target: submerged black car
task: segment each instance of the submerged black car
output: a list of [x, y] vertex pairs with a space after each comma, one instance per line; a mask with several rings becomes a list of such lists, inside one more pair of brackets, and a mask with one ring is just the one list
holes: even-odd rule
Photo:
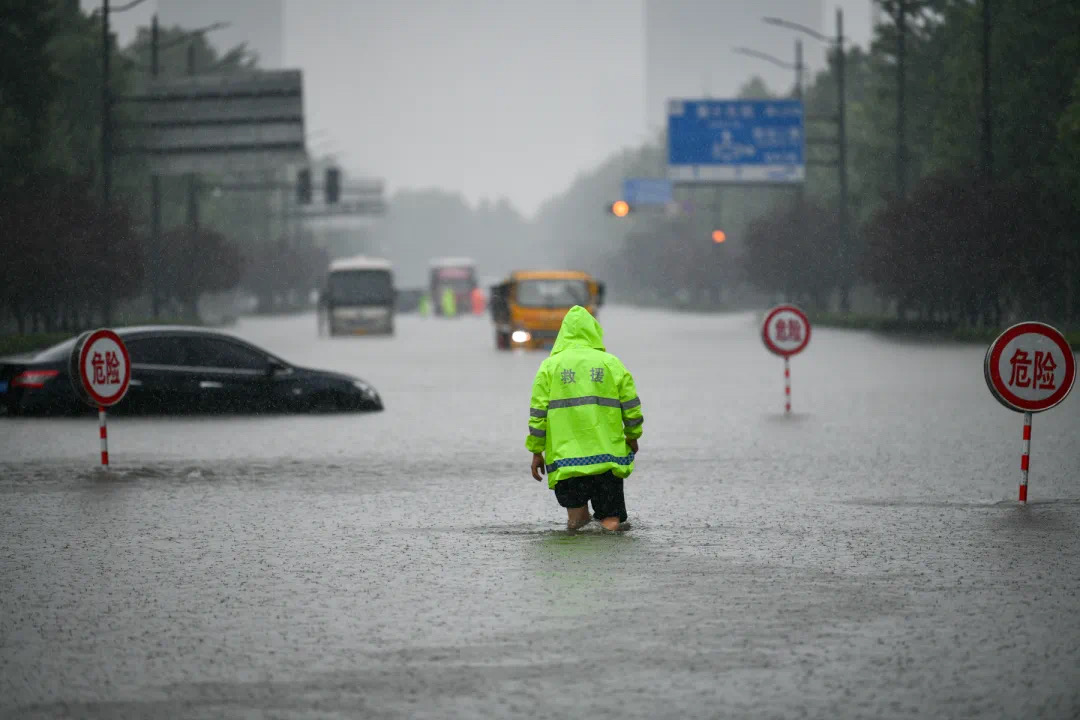
[[[297, 367], [256, 346], [225, 333], [203, 329], [153, 326], [115, 329], [127, 347], [133, 368], [127, 396], [110, 411], [154, 414], [370, 411], [383, 409], [382, 401], [375, 389], [363, 380], [339, 373]], [[69, 414], [92, 411], [75, 395], [68, 369], [68, 359], [76, 338], [31, 355], [0, 359], [0, 414]]]

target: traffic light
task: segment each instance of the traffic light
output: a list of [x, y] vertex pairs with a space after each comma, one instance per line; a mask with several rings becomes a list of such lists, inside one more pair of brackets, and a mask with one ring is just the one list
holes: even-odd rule
[[337, 203], [340, 197], [340, 168], [332, 167], [326, 169], [325, 178], [325, 200], [328, 205]]
[[619, 200], [612, 203], [609, 208], [609, 212], [613, 215], [620, 218], [626, 217], [630, 213], [631, 209], [630, 205], [625, 200]]
[[298, 171], [297, 176], [297, 202], [301, 205], [309, 205], [312, 201], [312, 190], [311, 171], [307, 168], [303, 168]]
[[712, 239], [714, 243], [719, 244], [725, 242], [726, 238], [726, 233], [722, 230], [717, 229], [712, 232]]

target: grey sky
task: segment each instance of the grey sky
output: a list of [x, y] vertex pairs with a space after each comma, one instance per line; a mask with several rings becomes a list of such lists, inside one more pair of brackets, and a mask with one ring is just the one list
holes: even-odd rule
[[[284, 66], [303, 68], [309, 148], [315, 154], [332, 153], [352, 173], [382, 176], [391, 187], [437, 187], [462, 192], [471, 202], [504, 196], [529, 215], [547, 198], [565, 189], [578, 173], [596, 165], [617, 149], [643, 142], [655, 127], [646, 104], [645, 0], [284, 0]], [[282, 0], [160, 0], [160, 11], [172, 17], [189, 15], [191, 24], [212, 24], [227, 15], [233, 26], [212, 36], [217, 43], [232, 44], [244, 38], [244, 19], [262, 29], [266, 24], [260, 13], [275, 12]], [[692, 87], [700, 88], [704, 76], [714, 97], [729, 95], [750, 75], [758, 72], [779, 89], [785, 72], [765, 64], [725, 52], [716, 71], [696, 70]], [[648, 0], [655, 7], [702, 3], [755, 28], [761, 15], [779, 5], [799, 14], [801, 0]], [[869, 36], [870, 0], [844, 0], [850, 37], [863, 44]], [[113, 19], [121, 43], [129, 40], [138, 24], [146, 24], [159, 3], [153, 0]], [[754, 34], [755, 48], [784, 57], [791, 55], [792, 34], [773, 28]], [[825, 16], [816, 25], [830, 32], [836, 1], [806, 0], [815, 15], [823, 5]], [[744, 41], [727, 36], [718, 26], [716, 44], [724, 48]], [[807, 61], [821, 65], [821, 50], [807, 40]], [[701, 43], [703, 34], [687, 30], [687, 42]], [[100, 4], [84, 0], [84, 8]]]
[[[559, 0], [544, 2], [405, 0], [362, 3], [322, 2], [289, 4], [286, 62], [303, 66], [311, 133], [326, 132], [326, 148], [341, 152], [348, 165], [386, 176], [393, 186], [433, 186], [462, 190], [470, 200], [506, 194], [520, 209], [531, 213], [544, 199], [567, 185], [577, 171], [597, 164], [613, 150], [643, 140], [643, 53], [640, 3], [623, 0]], [[311, 143], [319, 148], [321, 136]]]

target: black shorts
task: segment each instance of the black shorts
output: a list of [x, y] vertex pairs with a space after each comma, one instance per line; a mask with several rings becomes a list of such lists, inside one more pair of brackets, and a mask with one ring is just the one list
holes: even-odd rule
[[594, 518], [599, 520], [608, 517], [618, 517], [621, 522], [625, 522], [627, 518], [623, 488], [623, 479], [615, 477], [610, 471], [600, 475], [575, 477], [562, 480], [555, 485], [554, 491], [559, 505], [566, 508], [582, 507], [591, 501]]

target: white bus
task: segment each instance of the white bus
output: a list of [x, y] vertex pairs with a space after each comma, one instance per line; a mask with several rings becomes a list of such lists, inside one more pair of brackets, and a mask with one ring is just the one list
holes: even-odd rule
[[319, 320], [320, 330], [325, 327], [330, 335], [393, 334], [395, 294], [392, 265], [387, 259], [356, 256], [332, 261], [328, 270], [325, 288], [320, 295]]

